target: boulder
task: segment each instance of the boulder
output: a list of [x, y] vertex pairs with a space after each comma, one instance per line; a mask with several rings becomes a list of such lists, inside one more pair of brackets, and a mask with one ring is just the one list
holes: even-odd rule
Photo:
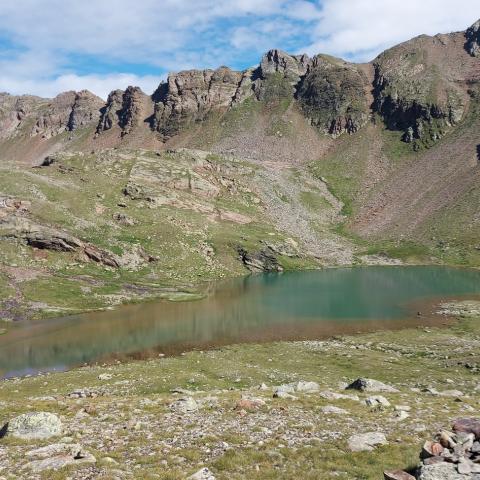
[[185, 414], [193, 412], [198, 410], [199, 406], [197, 402], [191, 397], [183, 397], [174, 402], [170, 405], [170, 409], [176, 413]]
[[384, 392], [397, 393], [399, 392], [396, 388], [373, 379], [363, 378], [359, 378], [346, 387], [346, 389], [351, 389], [368, 392]]
[[384, 480], [415, 480], [415, 477], [404, 471], [400, 470], [396, 470], [394, 471], [384, 471]]
[[351, 436], [348, 440], [348, 448], [353, 452], [369, 451], [373, 451], [376, 446], [380, 445], [384, 445], [388, 444], [387, 440], [384, 434], [380, 432], [368, 432]]
[[419, 480], [465, 480], [472, 479], [472, 476], [468, 474], [462, 474], [457, 471], [457, 467], [453, 463], [442, 462], [428, 465], [421, 465], [417, 478]]
[[335, 392], [329, 391], [323, 391], [318, 395], [323, 398], [329, 400], [347, 400], [358, 401], [360, 400], [358, 396], [353, 394], [343, 394]]
[[276, 398], [286, 398], [293, 399], [297, 398], [292, 394], [295, 393], [295, 389], [294, 384], [284, 384], [279, 386], [274, 389], [273, 397]]
[[249, 252], [242, 247], [238, 247], [237, 249], [240, 259], [249, 270], [253, 272], [279, 272], [283, 271], [283, 267], [279, 263], [274, 253], [269, 249], [264, 249], [257, 252]]
[[187, 480], [215, 480], [215, 476], [213, 474], [209, 469], [205, 467], [195, 473], [187, 478]]
[[308, 393], [315, 392], [319, 391], [319, 384], [315, 382], [311, 381], [299, 381], [295, 386], [295, 390], [298, 392], [304, 392]]
[[480, 439], [480, 419], [468, 418], [460, 418], [455, 420], [453, 424], [453, 428], [454, 432], [472, 433], [475, 435], [476, 439]]
[[375, 396], [372, 396], [365, 399], [365, 402], [367, 406], [372, 407], [388, 407], [391, 405], [389, 401], [383, 396], [379, 395]]
[[13, 437], [26, 440], [41, 439], [45, 439], [62, 434], [62, 423], [57, 415], [47, 412], [33, 412], [18, 416], [11, 420], [4, 428], [7, 434]]

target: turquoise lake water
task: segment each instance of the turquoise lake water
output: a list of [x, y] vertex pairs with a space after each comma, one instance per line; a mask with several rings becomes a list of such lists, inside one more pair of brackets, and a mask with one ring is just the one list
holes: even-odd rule
[[432, 322], [442, 323], [442, 317], [432, 318], [428, 310], [432, 305], [448, 299], [473, 297], [480, 294], [480, 271], [441, 267], [358, 267], [278, 274], [256, 275], [224, 282], [211, 287], [209, 295], [205, 299], [192, 302], [176, 302], [160, 301], [120, 307], [116, 309], [30, 323], [20, 323], [0, 337], [0, 378], [52, 370], [62, 370], [83, 364], [119, 358], [144, 358], [162, 353], [173, 354], [193, 348], [203, 349], [233, 343], [326, 338], [333, 335], [385, 329], [392, 329]]

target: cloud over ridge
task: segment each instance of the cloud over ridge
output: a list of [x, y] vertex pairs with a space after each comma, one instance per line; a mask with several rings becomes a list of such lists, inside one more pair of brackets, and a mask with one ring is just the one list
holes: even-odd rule
[[103, 97], [113, 88], [124, 88], [131, 83], [140, 86], [149, 94], [168, 72], [189, 68], [214, 68], [222, 64], [241, 69], [257, 63], [262, 52], [270, 48], [281, 48], [290, 52], [327, 53], [358, 61], [370, 60], [383, 49], [422, 33], [432, 34], [464, 29], [480, 16], [477, 0], [405, 0], [400, 4], [393, 0], [165, 0], [138, 0], [133, 4], [128, 0], [3, 0], [0, 4], [0, 89], [16, 94], [29, 93], [51, 97], [63, 90], [86, 88]]

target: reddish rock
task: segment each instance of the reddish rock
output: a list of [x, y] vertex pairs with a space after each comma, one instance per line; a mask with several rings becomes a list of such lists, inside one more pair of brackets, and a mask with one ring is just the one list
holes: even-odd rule
[[235, 409], [240, 410], [253, 410], [259, 407], [258, 403], [248, 399], [242, 399], [237, 402]]
[[454, 421], [453, 426], [453, 430], [457, 433], [461, 432], [468, 433], [472, 433], [475, 435], [476, 439], [480, 439], [480, 419], [468, 418], [461, 418]]
[[435, 456], [440, 456], [442, 453], [444, 449], [444, 447], [439, 443], [433, 443], [431, 447], [432, 454]]

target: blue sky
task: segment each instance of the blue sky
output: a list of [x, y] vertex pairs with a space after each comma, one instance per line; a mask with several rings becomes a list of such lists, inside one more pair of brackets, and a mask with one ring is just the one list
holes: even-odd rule
[[114, 88], [124, 88], [130, 84], [139, 85], [149, 94], [169, 72], [192, 68], [214, 68], [223, 65], [242, 70], [258, 63], [263, 52], [271, 48], [280, 48], [292, 53], [327, 53], [355, 61], [369, 61], [384, 49], [422, 33], [430, 34], [462, 30], [480, 18], [480, 5], [476, 0], [312, 0], [134, 0], [0, 0], [0, 90], [16, 94], [29, 93], [51, 97], [62, 91], [86, 88], [103, 97]]

